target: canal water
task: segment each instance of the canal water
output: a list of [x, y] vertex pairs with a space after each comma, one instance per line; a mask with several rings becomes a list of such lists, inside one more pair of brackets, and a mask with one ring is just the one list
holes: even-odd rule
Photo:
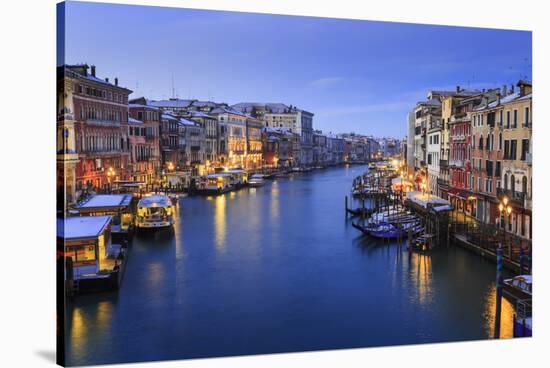
[[[365, 171], [366, 167], [353, 166], [324, 170], [268, 182], [264, 187], [246, 189], [216, 197], [191, 197], [179, 199], [179, 215], [174, 230], [136, 236], [132, 245], [122, 286], [119, 292], [78, 296], [68, 307], [67, 364], [75, 365], [128, 362], [359, 347], [455, 341], [490, 338], [494, 327], [495, 265], [461, 248], [443, 246], [427, 255], [414, 254], [409, 258], [405, 247], [363, 237], [344, 217], [344, 195], [349, 192], [353, 178]], [[503, 299], [501, 337], [512, 337], [513, 306]]]

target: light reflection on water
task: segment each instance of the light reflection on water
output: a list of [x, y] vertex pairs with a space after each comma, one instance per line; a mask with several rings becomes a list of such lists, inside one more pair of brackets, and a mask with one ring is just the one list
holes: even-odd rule
[[[492, 337], [494, 335], [496, 315], [496, 285], [492, 284], [489, 288], [485, 296], [484, 301], [486, 308], [484, 315], [487, 335]], [[507, 299], [503, 297], [501, 305], [501, 315], [500, 338], [513, 338], [513, 316], [515, 312], [515, 309], [512, 303]]]
[[[405, 247], [360, 236], [344, 215], [344, 195], [348, 194], [352, 178], [365, 169], [354, 166], [268, 181], [264, 187], [247, 189], [214, 197], [189, 197], [180, 199], [174, 231], [136, 236], [132, 246], [121, 291], [113, 295], [90, 295], [77, 298], [68, 313], [68, 364], [85, 364], [297, 351], [491, 338], [494, 327], [494, 293], [495, 265], [462, 249], [441, 247], [430, 254], [408, 254]], [[503, 298], [502, 337], [512, 336], [513, 305]]]

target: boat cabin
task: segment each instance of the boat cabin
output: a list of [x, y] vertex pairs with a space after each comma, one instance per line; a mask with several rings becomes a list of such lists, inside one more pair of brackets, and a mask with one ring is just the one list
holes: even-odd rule
[[134, 213], [133, 215], [132, 204], [133, 194], [99, 194], [97, 195], [93, 195], [81, 202], [77, 204], [71, 212], [79, 216], [99, 216], [108, 215], [112, 216], [111, 231], [114, 235], [128, 235], [133, 229]]
[[232, 177], [232, 184], [237, 185], [239, 186], [247, 183], [248, 181], [248, 174], [246, 171], [239, 169], [235, 169], [231, 170], [228, 170], [223, 173], [230, 174]]
[[60, 250], [65, 260], [66, 268], [65, 276], [66, 280], [84, 280], [105, 279], [111, 277], [113, 272], [118, 272], [118, 261], [120, 253], [119, 245], [115, 245], [111, 244], [111, 224], [112, 216], [108, 215], [103, 216], [69, 217], [64, 219], [60, 217], [57, 221], [57, 234], [58, 250]]
[[233, 180], [233, 176], [228, 173], [217, 173], [215, 174], [210, 174], [206, 176], [207, 181], [206, 185], [206, 189], [211, 190], [222, 190], [227, 189], [232, 187]]
[[138, 203], [137, 207], [136, 222], [136, 226], [139, 228], [158, 228], [169, 227], [173, 225], [175, 209], [171, 200], [167, 195], [151, 195], [142, 198]]

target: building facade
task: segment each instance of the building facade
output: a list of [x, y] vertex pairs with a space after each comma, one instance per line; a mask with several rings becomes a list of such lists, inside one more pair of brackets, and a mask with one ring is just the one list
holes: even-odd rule
[[95, 191], [108, 190], [116, 180], [126, 180], [130, 177], [129, 162], [128, 115], [128, 96], [132, 91], [118, 85], [118, 79], [114, 77], [114, 83], [110, 83], [108, 78], [102, 79], [96, 77], [96, 66], [80, 65], [64, 65], [64, 77], [73, 87], [72, 94], [74, 113], [75, 148], [78, 155], [78, 161], [75, 168], [76, 198], [85, 191]]

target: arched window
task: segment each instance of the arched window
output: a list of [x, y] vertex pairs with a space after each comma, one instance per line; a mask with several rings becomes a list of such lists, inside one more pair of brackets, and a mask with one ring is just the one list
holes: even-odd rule
[[483, 150], [483, 135], [481, 135], [479, 139], [479, 143], [478, 148], [479, 150]]
[[504, 176], [504, 189], [507, 190], [508, 190], [508, 176], [506, 173]]
[[511, 175], [510, 182], [511, 180], [510, 184], [510, 188], [513, 194], [515, 191], [515, 179], [514, 175]]
[[502, 133], [499, 133], [498, 149], [499, 150], [503, 149], [502, 148]]
[[522, 191], [523, 193], [527, 193], [527, 177], [525, 176], [523, 176], [522, 181]]

